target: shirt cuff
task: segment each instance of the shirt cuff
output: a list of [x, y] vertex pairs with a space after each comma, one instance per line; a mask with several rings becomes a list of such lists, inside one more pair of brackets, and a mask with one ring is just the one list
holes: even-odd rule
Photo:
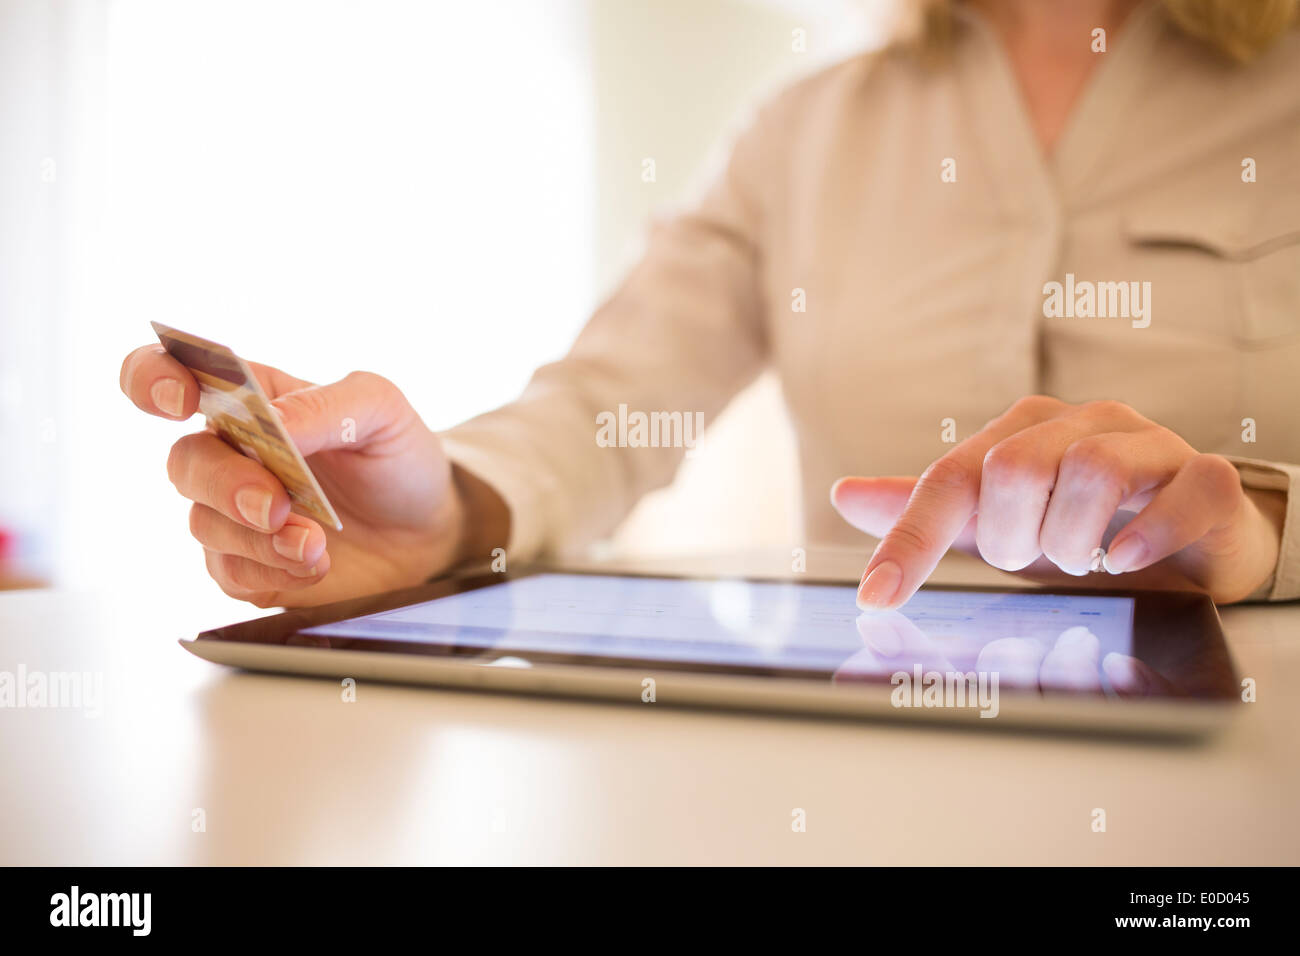
[[1292, 600], [1300, 597], [1300, 466], [1228, 455], [1224, 456], [1238, 469], [1243, 487], [1251, 489], [1281, 491], [1286, 494], [1285, 515], [1281, 535], [1278, 560], [1270, 587], [1262, 588], [1252, 598], [1262, 598], [1272, 601]]
[[485, 448], [452, 432], [438, 434], [444, 451], [454, 466], [469, 472], [493, 488], [503, 500], [510, 513], [510, 531], [506, 549], [506, 561], [524, 563], [532, 560], [543, 551], [547, 540], [546, 513], [536, 481], [531, 479], [517, 460], [502, 455], [498, 450]]

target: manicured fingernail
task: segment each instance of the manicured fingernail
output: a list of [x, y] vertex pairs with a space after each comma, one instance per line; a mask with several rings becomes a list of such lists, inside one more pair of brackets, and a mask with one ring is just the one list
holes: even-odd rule
[[308, 528], [299, 526], [291, 526], [282, 529], [272, 537], [272, 543], [276, 552], [288, 560], [296, 562], [304, 561], [305, 548], [310, 532]]
[[1144, 539], [1136, 532], [1126, 537], [1106, 553], [1103, 560], [1103, 565], [1110, 574], [1120, 574], [1134, 569], [1142, 565], [1148, 555], [1148, 547]]
[[150, 396], [155, 405], [159, 410], [172, 417], [178, 418], [182, 417], [185, 394], [185, 387], [180, 381], [164, 377], [153, 384], [150, 390]]
[[270, 511], [272, 503], [272, 496], [270, 492], [259, 488], [248, 487], [238, 490], [235, 496], [235, 504], [241, 516], [252, 525], [266, 531], [271, 531], [270, 518]]
[[838, 506], [836, 499], [837, 490], [846, 479], [847, 481], [847, 476], [840, 478], [833, 482], [830, 488], [829, 493], [830, 502], [835, 509], [838, 510]]
[[861, 582], [857, 595], [857, 606], [865, 610], [886, 608], [897, 593], [902, 582], [901, 568], [894, 561], [884, 561], [873, 569]]

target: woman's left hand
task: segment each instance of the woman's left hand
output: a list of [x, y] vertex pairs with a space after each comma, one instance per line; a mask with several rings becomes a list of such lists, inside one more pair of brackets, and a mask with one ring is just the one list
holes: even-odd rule
[[1109, 527], [1120, 512], [1138, 512], [1110, 541], [1104, 570], [1128, 577], [1132, 587], [1193, 588], [1207, 592], [1218, 604], [1241, 600], [1258, 590], [1272, 574], [1278, 558], [1285, 501], [1282, 493], [1244, 491], [1236, 468], [1222, 456], [1199, 453], [1175, 433], [1147, 419], [1120, 402], [1101, 401], [1072, 405], [1047, 396], [1019, 399], [1007, 412], [931, 464], [920, 477], [842, 478], [832, 488], [832, 503], [850, 523], [882, 540], [867, 565], [857, 597], [862, 608], [897, 608], [909, 599], [951, 545], [976, 553], [994, 567], [1050, 582], [1088, 574]]

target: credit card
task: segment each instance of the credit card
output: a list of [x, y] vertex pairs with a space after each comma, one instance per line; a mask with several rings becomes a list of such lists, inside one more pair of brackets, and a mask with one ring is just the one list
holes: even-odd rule
[[216, 433], [231, 446], [265, 466], [284, 486], [297, 509], [326, 526], [341, 530], [342, 525], [307, 463], [284, 428], [255, 375], [247, 363], [227, 347], [152, 321], [152, 326], [167, 352], [193, 373], [200, 387], [200, 410]]

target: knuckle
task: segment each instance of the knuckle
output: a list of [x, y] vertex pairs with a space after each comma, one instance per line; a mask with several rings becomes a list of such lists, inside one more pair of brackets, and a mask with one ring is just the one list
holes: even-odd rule
[[168, 479], [173, 485], [179, 488], [179, 479], [183, 466], [184, 451], [181, 447], [181, 442], [179, 441], [172, 445], [169, 451], [166, 463], [166, 471]]
[[1000, 484], [1011, 482], [1025, 482], [1050, 485], [1055, 476], [1042, 462], [1027, 442], [1008, 440], [999, 443], [989, 450], [982, 463], [982, 482]]
[[252, 560], [271, 569], [278, 570], [280, 566], [286, 563], [286, 559], [276, 551], [272, 542], [272, 536], [266, 533], [241, 529], [246, 531], [246, 538], [242, 545], [244, 554]]
[[410, 407], [404, 395], [397, 385], [387, 378], [377, 373], [366, 371], [353, 371], [346, 376], [344, 381], [348, 384], [351, 396], [350, 401], [358, 403], [362, 408], [371, 410], [384, 409], [386, 413], [403, 417], [410, 413]]
[[377, 373], [364, 370], [354, 370], [346, 375], [344, 380], [367, 391], [381, 391], [396, 390], [396, 386], [387, 378]]
[[1066, 404], [1053, 397], [1040, 394], [1036, 394], [1022, 397], [1014, 402], [1007, 411], [1010, 413], [1031, 418], [1048, 417], [1055, 413]]
[[223, 575], [214, 574], [213, 578], [223, 593], [232, 598], [239, 600], [247, 600], [247, 592], [232, 582]]
[[224, 593], [232, 597], [241, 597], [237, 589], [227, 573], [224, 556], [216, 552], [205, 549], [204, 554], [205, 564], [209, 575]]
[[1032, 563], [1037, 556], [1039, 552], [1035, 551], [1027, 554], [1023, 548], [1015, 548], [983, 541], [978, 546], [980, 557], [988, 564], [1001, 570], [1012, 572], [1020, 570]]
[[978, 485], [977, 477], [973, 470], [957, 457], [944, 456], [932, 463], [921, 476], [920, 483], [928, 488], [953, 496], [971, 493]]
[[119, 375], [119, 386], [122, 392], [132, 398], [130, 389], [131, 377], [131, 372], [135, 356], [135, 352], [130, 352], [124, 359], [120, 368]]
[[1002, 528], [976, 517], [976, 545], [979, 555], [987, 564], [1005, 571], [1017, 571], [1032, 563], [1040, 554], [1036, 540], [1021, 534], [1013, 535], [1007, 534]]
[[291, 412], [302, 419], [311, 420], [319, 417], [327, 412], [327, 403], [326, 398], [319, 387], [309, 387], [284, 396], [279, 400], [280, 404], [287, 406]]
[[205, 485], [206, 491], [206, 500], [221, 511], [234, 510], [232, 504], [228, 504], [233, 498], [239, 479], [239, 474], [243, 467], [244, 459], [232, 450], [230, 454], [224, 455], [212, 464], [206, 473]]
[[888, 532], [885, 539], [889, 544], [891, 550], [900, 550], [910, 553], [925, 553], [931, 550], [932, 543], [929, 535], [920, 529], [913, 521], [906, 519], [902, 519]]
[[170, 448], [167, 461], [167, 472], [170, 482], [184, 495], [190, 463], [195, 452], [196, 443], [201, 439], [201, 434], [191, 434], [183, 437], [174, 443]]
[[254, 591], [244, 588], [222, 575], [213, 572], [212, 576], [221, 591], [229, 597], [241, 601], [252, 604], [260, 609], [264, 609], [277, 606], [277, 592], [264, 590]]
[[1136, 413], [1131, 407], [1124, 403], [1113, 399], [1099, 399], [1086, 402], [1080, 407], [1081, 411], [1093, 417], [1101, 419], [1123, 419], [1135, 417]]
[[1215, 499], [1229, 499], [1241, 492], [1240, 476], [1236, 468], [1223, 456], [1215, 454], [1201, 454], [1190, 460], [1187, 466], [1189, 474], [1208, 497]]
[[204, 507], [196, 503], [189, 508], [188, 522], [190, 533], [201, 545], [207, 536], [207, 515]]
[[1090, 480], [1106, 480], [1118, 478], [1125, 467], [1125, 457], [1114, 443], [1099, 436], [1091, 436], [1072, 443], [1065, 451], [1062, 458], [1062, 470], [1074, 477]]
[[223, 576], [216, 573], [211, 573], [211, 576], [221, 591], [229, 597], [236, 599], [242, 600], [243, 596], [242, 592], [227, 581]]
[[256, 591], [267, 587], [266, 576], [266, 569], [250, 560], [235, 555], [225, 554], [220, 559], [227, 578], [232, 584], [246, 592]]
[[244, 590], [241, 583], [239, 571], [236, 564], [230, 555], [218, 552], [208, 551], [209, 571], [227, 593], [236, 596], [232, 591]]

